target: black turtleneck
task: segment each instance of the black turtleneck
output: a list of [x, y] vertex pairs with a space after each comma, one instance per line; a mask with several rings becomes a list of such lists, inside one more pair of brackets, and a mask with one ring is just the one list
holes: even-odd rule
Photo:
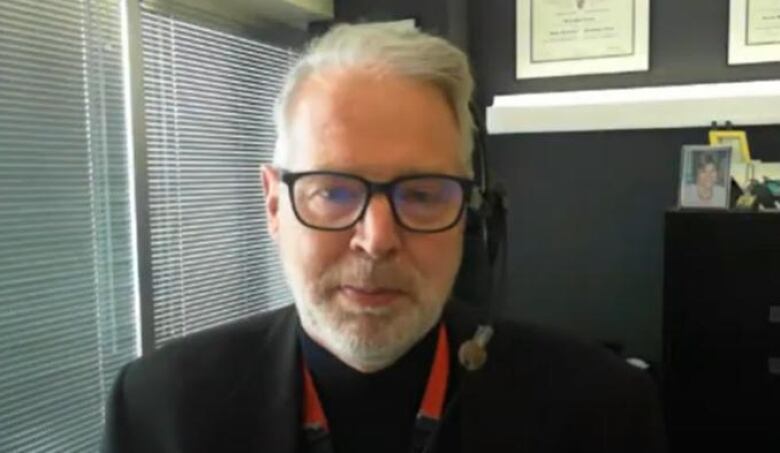
[[345, 364], [309, 337], [303, 330], [299, 328], [303, 356], [311, 372], [331, 430], [331, 437], [335, 453], [406, 453], [410, 451], [411, 435], [433, 361], [438, 329], [434, 328], [405, 355], [390, 367], [373, 373], [362, 373]]

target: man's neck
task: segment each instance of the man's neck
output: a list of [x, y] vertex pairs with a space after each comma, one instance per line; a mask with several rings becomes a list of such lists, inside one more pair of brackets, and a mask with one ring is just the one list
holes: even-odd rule
[[[413, 423], [419, 408], [433, 361], [437, 337], [435, 328], [399, 359], [389, 366], [371, 373], [365, 373], [347, 364], [309, 336], [301, 328], [299, 336], [303, 358], [312, 375], [315, 386], [329, 424], [335, 450], [347, 452], [380, 451], [408, 451], [410, 446]], [[381, 444], [381, 448], [377, 449], [377, 443]]]
[[428, 331], [424, 337], [405, 352], [401, 356], [390, 361], [386, 360], [359, 360], [352, 357], [344, 357], [344, 355], [338, 354], [324, 342], [309, 333], [303, 326], [299, 326], [299, 333], [305, 359], [307, 355], [312, 353], [316, 355], [315, 359], [322, 359], [328, 362], [338, 362], [342, 367], [351, 369], [355, 372], [368, 375], [382, 372], [410, 360], [409, 356], [432, 356], [435, 345], [435, 340], [437, 329], [433, 328]]

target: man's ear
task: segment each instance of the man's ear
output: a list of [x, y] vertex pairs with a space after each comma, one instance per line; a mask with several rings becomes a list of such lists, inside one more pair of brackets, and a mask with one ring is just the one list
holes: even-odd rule
[[279, 189], [280, 182], [278, 172], [272, 167], [268, 165], [261, 165], [260, 171], [265, 200], [265, 208], [268, 232], [275, 241], [277, 240], [278, 229]]

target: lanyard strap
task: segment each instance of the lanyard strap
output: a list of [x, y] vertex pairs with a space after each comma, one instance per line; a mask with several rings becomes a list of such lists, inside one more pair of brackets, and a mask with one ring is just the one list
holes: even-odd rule
[[[442, 322], [438, 330], [438, 337], [434, 359], [428, 379], [424, 395], [416, 418], [412, 441], [412, 453], [418, 453], [423, 452], [439, 423], [442, 415], [446, 394], [449, 371], [449, 347], [446, 328]], [[309, 449], [309, 453], [335, 453], [330, 438], [330, 429], [310, 371], [304, 360], [302, 364], [303, 376], [303, 418], [302, 423]]]

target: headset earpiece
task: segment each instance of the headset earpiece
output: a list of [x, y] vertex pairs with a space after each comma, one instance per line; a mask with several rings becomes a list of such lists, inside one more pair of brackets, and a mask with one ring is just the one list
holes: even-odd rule
[[468, 203], [466, 226], [466, 236], [472, 240], [478, 239], [487, 262], [488, 276], [483, 281], [484, 289], [479, 296], [486, 297], [485, 317], [478, 327], [473, 338], [464, 342], [460, 347], [458, 357], [462, 366], [470, 371], [479, 370], [487, 360], [487, 345], [493, 334], [492, 324], [497, 304], [498, 295], [504, 293], [495, 291], [495, 277], [499, 274], [500, 285], [504, 285], [506, 232], [506, 197], [504, 189], [499, 186], [491, 186], [489, 177], [484, 139], [484, 131], [477, 107], [472, 103], [470, 107], [476, 126], [474, 141], [474, 174], [478, 176], [477, 186]]

